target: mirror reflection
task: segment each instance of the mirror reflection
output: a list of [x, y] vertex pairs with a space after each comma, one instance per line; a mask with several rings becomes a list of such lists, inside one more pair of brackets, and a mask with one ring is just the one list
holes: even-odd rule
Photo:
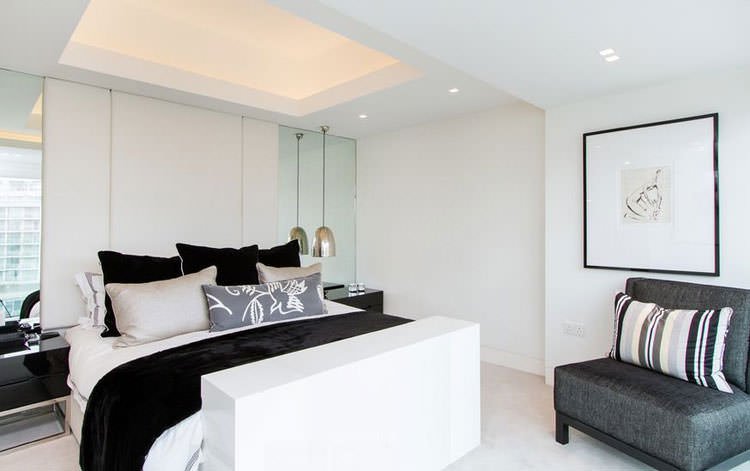
[[38, 318], [39, 298], [41, 227], [42, 127], [42, 78], [0, 69], [0, 310], [3, 319]]
[[[306, 232], [310, 249], [309, 255], [302, 255], [302, 265], [307, 266], [314, 263], [323, 263], [323, 281], [343, 284], [355, 281], [356, 275], [355, 219], [356, 199], [356, 140], [333, 135], [335, 128], [326, 136], [325, 199], [325, 209], [323, 205], [323, 137], [321, 132], [287, 127], [279, 127], [279, 224], [277, 232], [279, 243], [288, 241], [290, 229], [298, 225]], [[312, 244], [316, 229], [322, 225], [324, 213], [326, 226], [332, 230], [335, 237], [336, 255], [331, 257], [312, 258]], [[297, 133], [304, 134], [299, 142], [299, 182], [297, 162]], [[299, 219], [297, 211], [299, 206]]]

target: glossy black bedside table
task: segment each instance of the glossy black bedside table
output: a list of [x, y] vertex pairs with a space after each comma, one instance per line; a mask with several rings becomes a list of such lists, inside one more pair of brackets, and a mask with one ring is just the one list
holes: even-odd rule
[[325, 291], [326, 299], [368, 311], [383, 313], [383, 291], [368, 288], [363, 292], [349, 293], [347, 288], [339, 288]]
[[[67, 384], [69, 346], [62, 335], [40, 341], [21, 350], [0, 354], [0, 419], [39, 408], [51, 406], [60, 420], [63, 416], [60, 405], [68, 400], [71, 392]], [[69, 432], [68, 420], [62, 420], [63, 435]]]

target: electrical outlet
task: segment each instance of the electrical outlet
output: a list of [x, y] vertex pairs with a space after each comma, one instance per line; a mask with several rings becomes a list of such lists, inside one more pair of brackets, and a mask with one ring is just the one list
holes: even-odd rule
[[579, 337], [585, 337], [585, 329], [583, 324], [570, 321], [563, 322], [563, 330], [564, 334]]

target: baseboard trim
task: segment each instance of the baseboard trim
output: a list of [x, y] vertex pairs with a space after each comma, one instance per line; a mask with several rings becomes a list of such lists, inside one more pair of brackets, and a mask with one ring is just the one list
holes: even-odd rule
[[545, 374], [544, 361], [540, 359], [532, 358], [522, 355], [495, 349], [490, 347], [482, 346], [480, 350], [480, 356], [482, 361], [489, 363], [514, 369], [541, 376]]

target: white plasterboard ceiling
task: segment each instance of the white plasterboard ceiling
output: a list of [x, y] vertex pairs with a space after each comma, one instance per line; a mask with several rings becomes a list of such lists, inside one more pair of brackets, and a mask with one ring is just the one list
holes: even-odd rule
[[262, 0], [91, 0], [59, 60], [61, 64], [195, 93], [294, 116], [302, 116], [420, 77], [420, 71], [390, 56], [324, 28]]
[[[59, 63], [90, 0], [4, 0], [0, 17], [0, 67], [56, 77], [243, 115], [309, 129], [329, 123], [332, 134], [358, 137], [523, 100], [544, 108], [592, 96], [640, 86], [713, 69], [750, 63], [750, 34], [744, 26], [750, 16], [750, 2], [743, 0], [704, 1], [692, 0], [654, 2], [642, 0], [626, 2], [583, 0], [568, 2], [552, 0], [508, 1], [413, 0], [397, 2], [393, 0], [221, 0], [216, 2], [165, 0], [94, 0], [148, 11], [156, 18], [181, 24], [182, 34], [196, 29], [195, 18], [204, 17], [202, 33], [248, 39], [240, 23], [225, 19], [236, 10], [238, 19], [261, 3], [265, 9], [281, 8], [303, 21], [329, 30], [335, 36], [374, 52], [375, 64], [349, 72], [349, 79], [359, 74], [360, 78], [341, 84], [327, 75], [328, 90], [323, 81], [305, 90], [288, 93], [306, 101], [304, 105], [278, 106], [289, 97], [270, 100], [244, 81], [242, 67], [209, 73], [189, 65], [190, 54], [177, 59], [135, 54], [138, 45], [127, 44], [128, 28], [115, 35], [92, 26], [88, 34], [105, 42], [92, 51], [82, 30], [79, 45], [89, 46], [82, 55], [104, 52], [111, 69], [77, 63], [75, 49], [65, 64]], [[210, 49], [197, 56], [198, 62], [210, 63], [211, 48], [221, 47], [213, 38], [192, 43], [187, 49], [205, 46]], [[613, 47], [621, 60], [607, 64], [597, 51]], [[153, 24], [148, 35], [137, 26], [130, 27], [134, 39], [142, 32], [152, 41], [160, 41]], [[118, 49], [119, 61], [112, 61], [112, 49]], [[150, 69], [149, 75], [137, 75], [138, 69]], [[227, 51], [217, 51], [216, 57], [227, 57]], [[400, 74], [417, 71], [411, 79]], [[455, 86], [460, 93], [446, 93]], [[282, 41], [287, 48], [294, 41]], [[398, 74], [392, 68], [404, 66]], [[181, 42], [171, 38], [173, 47]], [[218, 28], [223, 20], [228, 27]]]
[[[278, 37], [279, 49], [277, 71], [300, 75], [302, 85], [307, 87], [305, 74], [298, 72], [303, 54], [296, 56], [297, 64], [289, 67], [289, 49], [298, 43], [301, 51], [313, 54], [307, 47], [346, 46], [341, 54], [316, 59], [325, 70], [339, 58], [345, 62], [343, 82], [326, 72], [313, 88], [289, 88], [288, 96], [269, 88], [273, 83], [265, 81], [266, 90], [258, 90], [241, 76], [249, 73], [247, 66], [218, 70], [209, 68], [212, 54], [229, 61], [228, 54], [235, 53], [239, 62], [247, 51], [236, 47], [235, 43], [258, 44], [262, 39], [242, 31], [241, 24], [226, 17], [234, 15], [248, 19], [255, 12], [263, 17], [257, 29], [264, 23], [274, 23], [276, 29], [282, 28], [286, 5], [258, 0], [223, 0], [215, 2], [164, 0], [55, 0], [6, 0], [0, 20], [0, 67], [75, 81], [272, 121], [291, 126], [313, 129], [322, 124], [331, 125], [331, 134], [356, 137], [514, 102], [516, 98], [316, 2], [308, 2], [294, 14], [305, 28], [307, 36], [281, 41]], [[371, 51], [368, 63], [356, 65], [352, 49]], [[173, 53], [182, 40], [186, 49], [208, 48], [192, 57], [183, 50], [179, 58]], [[168, 40], [158, 38], [158, 24], [170, 24]], [[115, 19], [96, 9], [102, 5], [114, 5]], [[87, 7], [93, 7], [94, 24], [79, 23], [87, 13]], [[141, 41], [144, 36], [148, 42], [164, 41], [152, 51]], [[314, 23], [331, 33], [316, 36]], [[448, 94], [447, 89], [461, 86], [461, 94]], [[275, 56], [267, 56], [264, 68], [273, 62]], [[191, 34], [203, 40], [184, 39]], [[267, 50], [272, 45], [266, 44], [256, 50]], [[82, 57], [99, 61], [78, 62]], [[217, 23], [226, 22], [227, 28], [218, 28]], [[134, 43], [127, 43], [130, 33]], [[314, 59], [308, 66], [317, 66]], [[237, 42], [227, 43], [227, 37]]]
[[[657, 83], [711, 70], [750, 64], [750, 0], [630, 0], [626, 1], [604, 0], [469, 0], [321, 0], [327, 5], [392, 37], [537, 106], [547, 108], [589, 97]], [[598, 52], [612, 47], [620, 59], [609, 64]]]
[[355, 42], [289, 13], [262, 0], [148, 0], [91, 0], [71, 39], [71, 43], [99, 49], [213, 78], [295, 100], [304, 99], [328, 89], [399, 63], [396, 59]]

